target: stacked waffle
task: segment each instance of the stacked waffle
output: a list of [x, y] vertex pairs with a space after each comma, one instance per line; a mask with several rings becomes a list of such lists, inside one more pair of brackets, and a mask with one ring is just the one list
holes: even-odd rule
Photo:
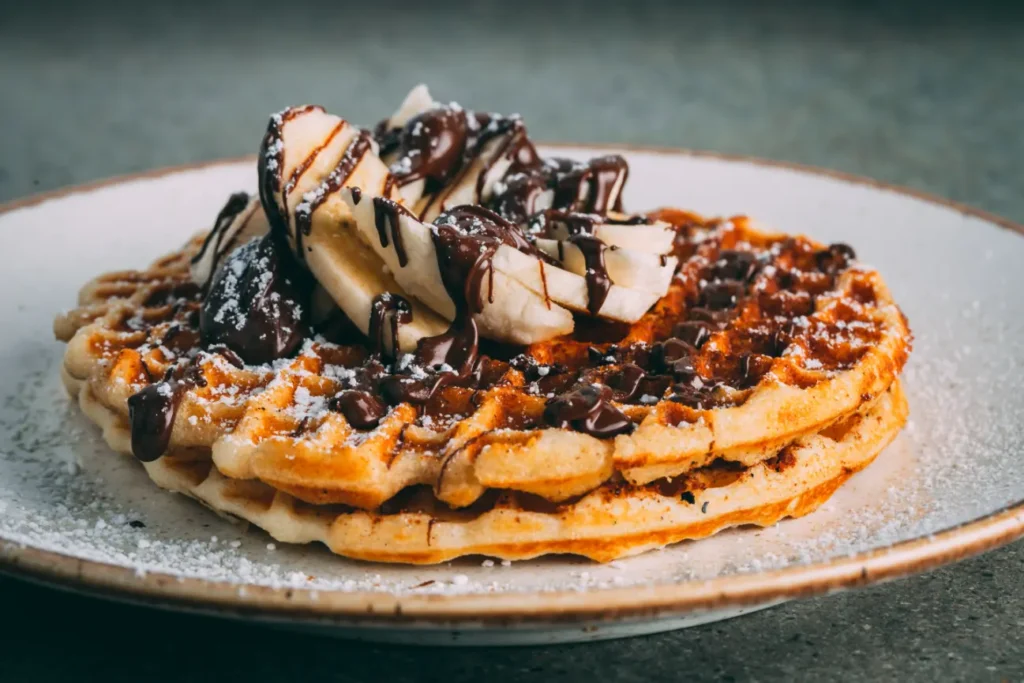
[[68, 345], [62, 373], [67, 387], [116, 450], [137, 455], [156, 483], [253, 522], [283, 542], [321, 541], [340, 555], [378, 561], [432, 563], [474, 553], [515, 560], [564, 551], [606, 561], [741, 524], [765, 525], [812, 511], [852, 474], [867, 465], [902, 427], [908, 410], [897, 379], [909, 351], [910, 331], [878, 273], [856, 263], [851, 248], [760, 231], [746, 219], [708, 220], [674, 209], [633, 216], [620, 212], [627, 167], [620, 157], [603, 157], [588, 164], [538, 159], [519, 120], [436, 104], [419, 88], [372, 135], [310, 106], [272, 117], [259, 159], [260, 200], [233, 195], [211, 231], [145, 270], [102, 275], [82, 289], [79, 308], [56, 319], [55, 331]]

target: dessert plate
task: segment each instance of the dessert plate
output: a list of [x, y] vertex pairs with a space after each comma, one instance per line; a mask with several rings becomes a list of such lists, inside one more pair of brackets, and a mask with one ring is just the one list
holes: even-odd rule
[[[1024, 535], [1024, 471], [1016, 464], [1024, 448], [1024, 393], [1019, 391], [1024, 331], [1024, 302], [1018, 294], [1024, 228], [966, 207], [830, 172], [752, 160], [665, 150], [624, 150], [632, 169], [626, 205], [637, 211], [672, 204], [708, 215], [745, 213], [788, 232], [807, 234], [823, 242], [851, 242], [862, 259], [883, 272], [916, 333], [915, 351], [903, 380], [912, 411], [909, 426], [869, 469], [855, 476], [819, 512], [765, 529], [744, 528], [603, 566], [575, 558], [551, 558], [508, 565], [479, 558], [432, 567], [376, 565], [340, 559], [319, 546], [284, 547], [254, 528], [231, 523], [189, 500], [156, 490], [136, 461], [113, 453], [65, 395], [58, 374], [63, 347], [51, 337], [52, 314], [74, 304], [78, 285], [97, 272], [145, 264], [209, 225], [229, 191], [255, 188], [256, 173], [251, 158], [169, 170], [77, 188], [0, 207], [0, 233], [6, 241], [5, 286], [0, 299], [0, 570], [79, 591], [153, 605], [241, 617], [366, 639], [424, 643], [524, 644], [588, 640], [658, 632], [721, 619], [797, 597], [908, 575], [983, 551]], [[561, 147], [558, 155], [581, 158], [607, 153], [609, 149]]]

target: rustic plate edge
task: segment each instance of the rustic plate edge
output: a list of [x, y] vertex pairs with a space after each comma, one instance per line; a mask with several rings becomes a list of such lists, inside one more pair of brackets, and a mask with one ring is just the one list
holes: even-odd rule
[[[797, 598], [909, 576], [999, 547], [1024, 536], [1024, 499], [984, 517], [920, 538], [823, 564], [798, 566], [761, 574], [736, 575], [698, 582], [597, 590], [503, 594], [427, 595], [332, 591], [249, 585], [156, 573], [138, 573], [134, 569], [66, 555], [0, 539], [0, 572], [60, 587], [147, 604], [239, 616], [359, 623], [401, 623], [406, 625], [443, 626], [472, 622], [481, 625], [546, 624], [668, 617], [686, 613], [756, 605], [767, 602]], [[885, 190], [948, 208], [1024, 235], [1024, 226], [989, 212], [921, 191], [844, 172], [796, 163], [714, 152], [651, 146], [579, 143], [538, 143], [545, 147], [580, 148], [717, 159], [791, 170]], [[252, 155], [163, 168], [118, 176], [38, 194], [0, 204], [0, 214], [115, 185], [252, 160]]]

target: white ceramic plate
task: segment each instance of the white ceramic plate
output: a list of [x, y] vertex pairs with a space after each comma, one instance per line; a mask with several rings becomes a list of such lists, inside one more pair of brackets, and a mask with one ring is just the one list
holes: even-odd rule
[[[64, 347], [51, 338], [53, 313], [73, 305], [78, 286], [102, 271], [142, 266], [209, 224], [229, 191], [256, 187], [253, 160], [226, 162], [123, 179], [0, 208], [5, 287], [0, 292], [0, 568], [12, 573], [98, 594], [152, 604], [254, 618], [375, 640], [517, 644], [593, 639], [654, 632], [720, 619], [793, 598], [909, 574], [1002, 544], [1024, 533], [1024, 394], [1021, 377], [1024, 343], [1023, 242], [1018, 227], [963, 207], [827, 172], [681, 152], [633, 150], [627, 204], [636, 210], [676, 204], [708, 215], [746, 213], [780, 229], [853, 244], [863, 260], [880, 268], [910, 320], [917, 339], [905, 381], [912, 412], [909, 427], [875, 463], [848, 483], [819, 512], [766, 529], [741, 529], [606, 566], [565, 558], [492, 566], [466, 560], [435, 567], [396, 567], [346, 561], [319, 547], [273, 547], [264, 532], [227, 522], [191, 501], [158, 490], [132, 459], [113, 454], [63, 393], [57, 373]], [[584, 157], [606, 153], [608, 149], [560, 148], [558, 154]]]

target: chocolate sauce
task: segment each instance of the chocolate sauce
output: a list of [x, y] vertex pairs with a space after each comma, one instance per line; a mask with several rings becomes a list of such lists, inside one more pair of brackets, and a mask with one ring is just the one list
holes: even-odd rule
[[408, 263], [408, 258], [399, 224], [399, 214], [408, 212], [404, 207], [393, 201], [382, 196], [377, 196], [373, 198], [375, 225], [381, 246], [385, 248], [389, 246], [388, 231], [389, 225], [394, 243], [394, 247], [400, 267], [405, 267]]
[[543, 222], [544, 229], [550, 232], [555, 224], [563, 226], [570, 236], [579, 235], [589, 235], [593, 234], [595, 226], [601, 217], [591, 214], [565, 211], [553, 209], [544, 213], [540, 218]]
[[591, 173], [591, 178], [589, 192], [587, 198], [587, 204], [582, 210], [604, 216], [609, 210], [620, 211], [622, 207], [621, 192], [628, 177], [628, 163], [621, 155], [609, 155], [593, 159], [588, 163]]
[[383, 119], [374, 127], [373, 136], [378, 145], [380, 157], [388, 156], [398, 150], [403, 129], [399, 127], [391, 127], [389, 124], [389, 119]]
[[[443, 284], [459, 310], [462, 305], [465, 313], [470, 315], [483, 309], [482, 286], [484, 275], [489, 274], [493, 283], [493, 257], [499, 247], [505, 245], [548, 262], [549, 258], [533, 246], [519, 227], [502, 218], [491, 210], [475, 205], [464, 205], [445, 212], [434, 222], [433, 237]], [[489, 300], [493, 300], [493, 286], [488, 293]]]
[[712, 275], [715, 279], [726, 280], [734, 280], [740, 282], [749, 282], [758, 271], [759, 264], [755, 255], [749, 251], [723, 250], [719, 253], [719, 259], [713, 264]]
[[[281, 190], [282, 195], [281, 206], [283, 214], [287, 218], [289, 213], [288, 198], [301, 178], [322, 152], [332, 143], [334, 139], [346, 126], [346, 122], [342, 119], [330, 132], [327, 137], [311, 150], [307, 155], [293, 170]], [[296, 250], [301, 253], [301, 249]]]
[[502, 180], [503, 190], [494, 197], [489, 204], [489, 208], [508, 220], [518, 224], [523, 224], [538, 211], [538, 201], [548, 189], [548, 180], [542, 174], [521, 172], [508, 175]]
[[634, 364], [628, 363], [623, 365], [614, 373], [606, 378], [607, 385], [613, 389], [613, 399], [622, 402], [628, 402], [634, 400], [638, 395], [642, 382], [646, 376], [645, 370]]
[[387, 413], [387, 406], [372, 394], [361, 390], [343, 390], [328, 401], [328, 408], [333, 411], [341, 412], [350, 425], [357, 429], [370, 429], [376, 427], [380, 421]]
[[[344, 185], [366, 153], [371, 150], [372, 135], [363, 129], [350, 143], [334, 168], [317, 189], [313, 199], [300, 203], [295, 209], [295, 236], [296, 252], [300, 258], [304, 258], [303, 237], [310, 234], [312, 227], [312, 217], [315, 212], [327, 199]], [[353, 200], [358, 205], [358, 196], [359, 188], [352, 188]]]
[[457, 318], [445, 333], [419, 340], [415, 354], [416, 363], [427, 369], [436, 371], [451, 367], [451, 372], [461, 377], [473, 369], [477, 359], [479, 350], [479, 333], [476, 323], [471, 317], [464, 319]]
[[589, 189], [589, 182], [593, 173], [591, 168], [586, 164], [565, 158], [551, 158], [545, 161], [545, 166], [550, 172], [550, 183], [554, 192], [553, 206], [558, 209], [574, 212], [583, 211], [587, 203], [587, 197]]
[[398, 147], [402, 154], [392, 167], [399, 185], [405, 185], [421, 179], [425, 181], [425, 194], [432, 194], [448, 184], [462, 167], [469, 136], [469, 127], [465, 110], [450, 106], [440, 106], [421, 113], [408, 121], [399, 135]]
[[541, 364], [534, 357], [524, 354], [520, 354], [510, 359], [509, 363], [511, 367], [522, 373], [529, 386], [530, 393], [545, 395], [564, 392], [575, 382], [578, 373], [570, 371], [565, 365], [557, 364]]
[[301, 115], [314, 111], [324, 111], [323, 107], [316, 105], [305, 105], [307, 106], [290, 108], [271, 117], [260, 150], [258, 160], [259, 194], [271, 228], [286, 237], [288, 233], [288, 218], [282, 207], [275, 201], [275, 194], [282, 189], [284, 166], [284, 155], [283, 132], [286, 123]]
[[[372, 302], [368, 330], [368, 334], [374, 353], [378, 355], [383, 355], [387, 348], [391, 348], [391, 354], [397, 356], [399, 347], [398, 340], [399, 325], [411, 322], [413, 317], [411, 306], [407, 300], [399, 295], [388, 293], [382, 293], [374, 298]], [[390, 323], [390, 345], [385, 345], [385, 327], [386, 323]]]
[[213, 255], [207, 281], [203, 284], [204, 288], [208, 285], [219, 264], [222, 257], [234, 248], [237, 236], [241, 231], [244, 225], [237, 230], [225, 241], [225, 236], [229, 228], [236, 218], [249, 205], [250, 195], [245, 192], [238, 192], [232, 194], [218, 214], [211, 230], [205, 239], [199, 251], [189, 262], [193, 265], [199, 263], [209, 252]]
[[601, 385], [587, 384], [548, 401], [544, 411], [544, 419], [551, 426], [564, 429], [573, 429], [600, 438], [608, 438], [618, 435], [632, 432], [636, 425], [611, 403], [612, 389]]
[[479, 203], [483, 195], [484, 183], [495, 163], [503, 159], [511, 159], [511, 165], [505, 173], [506, 179], [510, 175], [521, 175], [541, 165], [541, 161], [527, 135], [525, 126], [517, 116], [505, 117], [492, 114], [475, 114], [474, 119], [481, 130], [474, 140], [477, 155], [482, 151], [484, 146], [496, 137], [505, 136], [505, 141], [493, 154], [477, 178], [474, 197], [474, 202]]
[[816, 260], [818, 268], [823, 272], [829, 275], [835, 275], [849, 267], [849, 264], [856, 259], [856, 255], [853, 249], [848, 245], [841, 243], [836, 243], [831, 245], [826, 249], [816, 254]]
[[698, 349], [706, 342], [710, 335], [712, 328], [710, 324], [704, 321], [684, 321], [675, 325], [673, 331], [673, 336], [682, 340], [696, 349]]
[[522, 224], [539, 212], [538, 200], [548, 191], [552, 196], [551, 206], [547, 211], [549, 218], [568, 224], [568, 230], [592, 232], [595, 222], [628, 225], [651, 224], [651, 219], [645, 216], [609, 217], [608, 212], [622, 210], [621, 190], [628, 175], [628, 163], [618, 155], [595, 158], [586, 163], [556, 158], [540, 161], [534, 153], [533, 161], [514, 164], [487, 205], [509, 220]]
[[[205, 387], [206, 381], [198, 364], [204, 355], [199, 354], [189, 360], [170, 367], [161, 381], [148, 385], [127, 400], [131, 430], [131, 444], [133, 455], [142, 462], [154, 462], [165, 453], [169, 444], [175, 417], [182, 398], [187, 390], [193, 387]], [[231, 356], [225, 356], [231, 362]]]
[[704, 287], [701, 293], [701, 303], [706, 307], [714, 311], [735, 307], [740, 298], [744, 296], [746, 289], [743, 283], [731, 280], [713, 282]]
[[131, 445], [134, 456], [142, 462], [152, 462], [162, 456], [168, 448], [174, 420], [182, 393], [182, 386], [176, 381], [164, 381], [149, 385], [128, 398], [129, 419], [131, 426]]
[[593, 236], [584, 234], [571, 235], [568, 241], [579, 249], [583, 255], [586, 269], [585, 277], [588, 294], [588, 312], [595, 317], [601, 309], [611, 288], [612, 282], [608, 274], [605, 259], [605, 253], [606, 245], [600, 240]]
[[307, 335], [309, 302], [312, 286], [311, 278], [300, 268], [287, 247], [282, 245], [279, 235], [270, 233], [237, 249], [229, 255], [212, 279], [200, 310], [199, 321], [201, 340], [205, 345], [224, 344], [248, 363], [261, 364], [292, 355]]
[[638, 214], [621, 217], [608, 217], [605, 219], [607, 223], [617, 225], [650, 225], [654, 223], [654, 220], [649, 216], [642, 214]]

